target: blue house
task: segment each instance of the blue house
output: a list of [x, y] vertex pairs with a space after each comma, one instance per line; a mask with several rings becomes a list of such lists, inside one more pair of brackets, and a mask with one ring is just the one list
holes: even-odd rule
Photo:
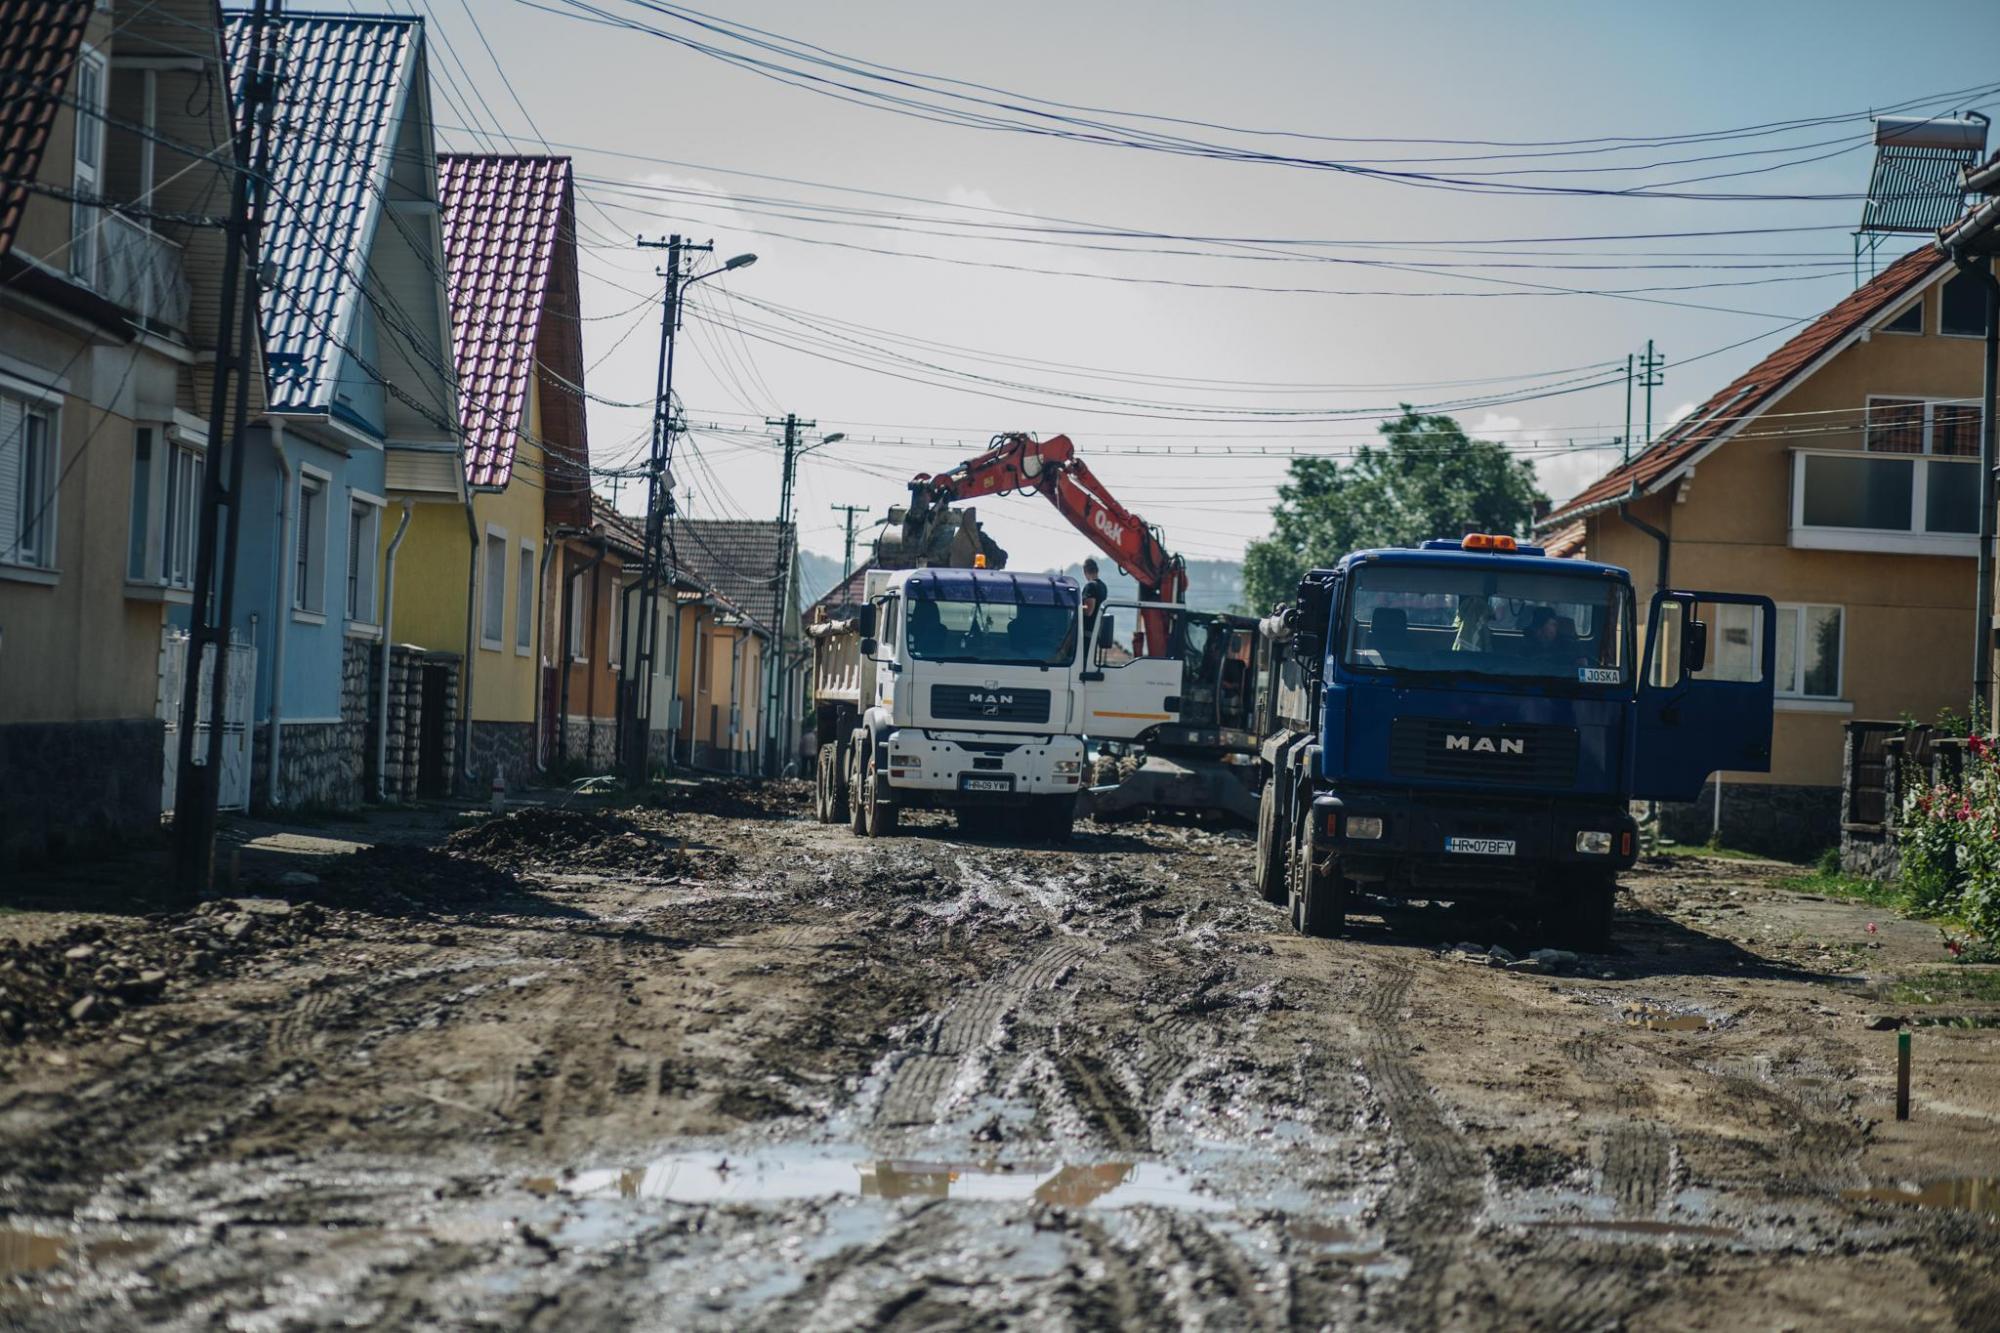
[[[261, 239], [261, 314], [268, 406], [250, 433], [233, 634], [255, 650], [253, 804], [351, 805], [371, 794], [390, 716], [403, 723], [402, 701], [386, 710], [386, 555], [410, 505], [419, 499], [464, 505], [465, 497], [423, 25], [413, 18], [304, 14], [279, 20], [280, 92], [273, 123], [272, 182]], [[450, 654], [436, 654], [442, 688], [421, 702], [445, 725], [457, 707]], [[228, 56], [236, 72], [250, 59], [250, 18], [234, 11], [225, 16]]]

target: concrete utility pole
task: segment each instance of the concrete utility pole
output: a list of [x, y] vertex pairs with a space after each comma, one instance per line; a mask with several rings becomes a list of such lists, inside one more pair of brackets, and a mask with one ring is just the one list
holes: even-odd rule
[[830, 510], [843, 513], [845, 517], [844, 550], [842, 572], [843, 585], [853, 572], [853, 557], [856, 529], [856, 515], [870, 512], [869, 507], [854, 505], [831, 505]]
[[1624, 461], [1629, 463], [1631, 458], [1633, 407], [1634, 358], [1631, 353], [1626, 356], [1625, 385], [1625, 425], [1621, 441]]
[[[220, 773], [228, 696], [228, 654], [241, 519], [250, 349], [255, 346], [259, 300], [244, 271], [255, 263], [268, 173], [271, 107], [277, 91], [274, 28], [282, 16], [282, 0], [255, 0], [249, 19], [249, 55], [238, 96], [250, 134], [236, 136], [209, 419], [209, 462], [205, 468], [176, 761], [173, 894], [184, 905], [198, 901], [212, 887]], [[203, 763], [194, 762], [194, 740], [201, 714], [201, 667], [211, 648], [214, 654], [210, 687], [210, 731]]]
[[789, 413], [782, 419], [766, 419], [766, 426], [783, 428], [780, 497], [778, 518], [780, 546], [774, 580], [777, 594], [774, 615], [777, 623], [771, 627], [773, 658], [766, 715], [775, 723], [769, 767], [771, 776], [781, 776], [788, 746], [792, 692], [784, 682], [790, 668], [790, 646], [785, 637], [788, 604], [791, 593], [791, 571], [797, 553], [792, 514], [797, 460], [803, 453], [844, 440], [844, 433], [835, 432], [810, 443], [801, 443], [800, 430], [817, 428], [817, 421], [803, 420]]
[[647, 472], [646, 532], [639, 592], [639, 627], [633, 660], [631, 717], [626, 732], [625, 766], [629, 783], [643, 786], [650, 777], [649, 752], [653, 678], [657, 652], [658, 592], [665, 575], [666, 524], [674, 512], [673, 483], [671, 469], [673, 437], [677, 427], [671, 410], [675, 344], [686, 290], [697, 282], [756, 263], [755, 254], [736, 255], [721, 266], [693, 276], [684, 276], [684, 260], [693, 255], [713, 253], [713, 243], [694, 244], [673, 233], [665, 242], [637, 239], [639, 248], [668, 250], [668, 263], [660, 275], [664, 280], [662, 326], [651, 449]]
[[1663, 386], [1664, 378], [1663, 371], [1665, 360], [1664, 353], [1656, 353], [1653, 340], [1649, 339], [1640, 367], [1643, 373], [1640, 383], [1645, 390], [1645, 442], [1649, 447], [1653, 439], [1653, 389]]

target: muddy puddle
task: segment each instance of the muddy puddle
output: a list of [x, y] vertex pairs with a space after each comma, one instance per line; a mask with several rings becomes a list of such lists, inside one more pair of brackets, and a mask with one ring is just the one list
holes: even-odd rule
[[769, 1203], [852, 1197], [892, 1200], [1031, 1201], [1058, 1207], [1118, 1209], [1144, 1205], [1184, 1211], [1225, 1212], [1235, 1205], [1207, 1191], [1191, 1173], [1164, 1163], [1141, 1161], [1024, 1164], [886, 1159], [836, 1153], [777, 1150], [734, 1157], [713, 1151], [672, 1154], [635, 1168], [586, 1170], [564, 1177], [539, 1176], [523, 1182], [525, 1189], [547, 1197], [660, 1201], [684, 1204]]
[[1716, 1021], [1699, 1012], [1678, 1012], [1650, 1005], [1631, 1005], [1624, 1009], [1624, 1020], [1626, 1027], [1655, 1032], [1695, 1032], [1706, 1031], [1716, 1026]]
[[2000, 1176], [1946, 1178], [1915, 1188], [1896, 1186], [1882, 1186], [1842, 1191], [1841, 1197], [1847, 1201], [1893, 1204], [1929, 1209], [1965, 1211], [1989, 1215], [2000, 1215]]

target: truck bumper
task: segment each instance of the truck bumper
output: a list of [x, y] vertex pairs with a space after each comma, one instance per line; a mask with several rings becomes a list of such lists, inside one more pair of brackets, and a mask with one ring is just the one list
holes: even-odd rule
[[901, 728], [888, 733], [879, 744], [884, 757], [882, 768], [896, 801], [939, 806], [1024, 804], [1031, 797], [1076, 794], [1081, 785], [1084, 754], [1082, 739], [1074, 736], [1025, 737], [1017, 733], [946, 732], [934, 729]]
[[1476, 797], [1411, 796], [1344, 792], [1316, 796], [1311, 809], [1324, 847], [1339, 854], [1343, 873], [1355, 879], [1418, 889], [1531, 887], [1551, 871], [1598, 870], [1610, 873], [1630, 868], [1637, 861], [1637, 825], [1624, 805], [1593, 802], [1482, 800]]

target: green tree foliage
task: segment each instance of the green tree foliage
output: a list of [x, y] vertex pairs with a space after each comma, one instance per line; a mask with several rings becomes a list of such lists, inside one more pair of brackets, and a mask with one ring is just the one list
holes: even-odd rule
[[1328, 459], [1304, 458], [1292, 461], [1289, 480], [1280, 487], [1272, 537], [1250, 544], [1245, 555], [1245, 592], [1251, 607], [1261, 613], [1292, 596], [1300, 577], [1310, 568], [1330, 566], [1349, 550], [1413, 545], [1434, 537], [1455, 537], [1467, 530], [1522, 535], [1527, 532], [1536, 503], [1544, 499], [1528, 462], [1512, 457], [1500, 443], [1471, 439], [1453, 417], [1418, 413], [1405, 403], [1402, 416], [1379, 426], [1385, 443], [1362, 447], [1345, 466]]

